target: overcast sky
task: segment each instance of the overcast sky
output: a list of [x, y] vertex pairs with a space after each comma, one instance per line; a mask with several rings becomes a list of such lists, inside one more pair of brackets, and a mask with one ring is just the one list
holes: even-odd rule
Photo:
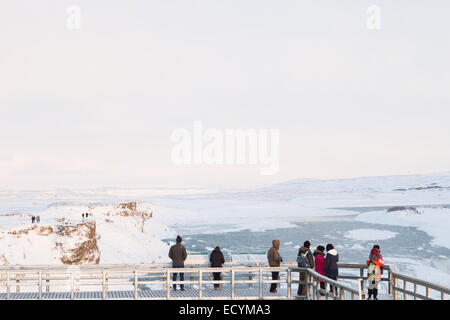
[[[2, 1], [0, 13], [0, 188], [102, 187], [239, 187], [270, 184], [296, 178], [332, 178], [450, 171], [450, 3], [446, 1], [399, 1], [201, 0], [147, 0], [138, 1], [74, 0]], [[222, 130], [235, 128], [278, 129], [280, 133], [280, 169], [276, 175], [260, 175], [260, 166], [177, 166], [171, 162], [172, 132], [180, 128], [191, 130], [195, 120], [201, 120], [204, 127]], [[381, 8], [381, 30], [367, 29], [367, 8], [374, 4]], [[77, 5], [81, 10], [81, 29], [67, 29], [68, 5]]]

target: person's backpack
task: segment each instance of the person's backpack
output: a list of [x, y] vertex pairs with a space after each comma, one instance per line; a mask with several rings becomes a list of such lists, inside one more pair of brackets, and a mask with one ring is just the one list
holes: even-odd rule
[[368, 267], [368, 276], [371, 277], [375, 276], [377, 272], [376, 265], [374, 263], [370, 263]]
[[309, 266], [309, 262], [307, 258], [307, 252], [305, 253], [300, 253], [297, 257], [297, 258], [298, 267], [304, 267], [308, 268]]

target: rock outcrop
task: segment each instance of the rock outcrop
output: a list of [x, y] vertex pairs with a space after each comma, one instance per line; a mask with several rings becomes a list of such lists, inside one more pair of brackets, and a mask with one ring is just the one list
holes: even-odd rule
[[86, 264], [98, 264], [100, 261], [100, 252], [97, 243], [96, 225], [95, 221], [91, 221], [74, 225], [65, 225], [57, 227], [56, 247], [57, 247], [61, 255], [60, 259], [63, 264], [71, 265]]
[[138, 226], [141, 232], [143, 232], [144, 225], [146, 221], [152, 217], [152, 212], [150, 211], [138, 211], [137, 208], [137, 203], [135, 202], [131, 202], [127, 203], [124, 203], [120, 204], [114, 208], [115, 210], [106, 214], [106, 215], [111, 216], [112, 216], [134, 217], [138, 218]]
[[420, 214], [420, 212], [416, 209], [418, 208], [412, 207], [396, 206], [388, 209], [387, 212], [403, 211], [408, 214]]

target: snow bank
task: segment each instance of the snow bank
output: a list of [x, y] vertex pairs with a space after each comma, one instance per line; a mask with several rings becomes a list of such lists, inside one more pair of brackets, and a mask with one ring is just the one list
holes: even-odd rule
[[420, 214], [411, 214], [411, 210], [395, 211], [390, 212], [382, 211], [376, 211], [363, 213], [356, 217], [356, 220], [372, 223], [402, 226], [408, 226], [417, 228], [433, 237], [433, 244], [450, 248], [450, 208], [438, 207], [436, 208], [422, 208]]

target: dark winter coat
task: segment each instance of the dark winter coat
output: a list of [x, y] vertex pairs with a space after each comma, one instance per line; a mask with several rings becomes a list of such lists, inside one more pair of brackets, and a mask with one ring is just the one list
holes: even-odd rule
[[216, 247], [212, 252], [210, 255], [210, 259], [211, 267], [222, 267], [222, 266], [225, 262], [225, 260], [222, 252], [221, 252], [219, 247]]
[[314, 259], [312, 254], [309, 248], [302, 246], [300, 249], [299, 247], [298, 256], [301, 254], [305, 254], [306, 252], [306, 257], [308, 261], [309, 267], [310, 268], [314, 268], [315, 266]]
[[173, 267], [184, 267], [184, 261], [185, 261], [187, 257], [187, 253], [185, 247], [180, 243], [178, 243], [170, 247], [169, 253], [169, 257], [172, 261], [173, 263]]
[[267, 254], [268, 262], [270, 267], [279, 267], [281, 262], [281, 258], [278, 251], [280, 246], [280, 241], [278, 240], [273, 240], [272, 244], [274, 245], [269, 249]]
[[338, 267], [337, 262], [339, 261], [339, 257], [337, 252], [335, 249], [331, 249], [333, 250], [328, 251], [326, 256], [325, 263], [325, 274], [327, 277], [332, 276], [338, 276]]

